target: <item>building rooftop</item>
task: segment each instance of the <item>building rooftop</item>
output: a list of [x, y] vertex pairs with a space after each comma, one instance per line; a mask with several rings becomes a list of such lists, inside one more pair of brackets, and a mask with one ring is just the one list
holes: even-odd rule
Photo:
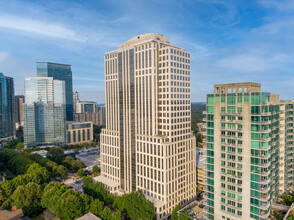
[[0, 211], [0, 220], [15, 220], [22, 219], [23, 215], [24, 217], [22, 209], [18, 209], [14, 211], [10, 211], [12, 212], [6, 210], [2, 211]]
[[214, 92], [217, 94], [224, 93], [228, 93], [245, 92], [257, 92], [261, 91], [261, 84], [257, 83], [249, 82], [243, 82], [241, 83], [237, 83], [219, 84], [215, 84], [214, 87]]
[[64, 64], [57, 63], [49, 62], [37, 62], [37, 64], [46, 64], [53, 65], [66, 66], [70, 66], [72, 65]]
[[77, 220], [100, 220], [102, 219], [96, 216], [90, 212], [76, 219]]
[[93, 181], [101, 182], [101, 183], [106, 185], [109, 186], [114, 187], [118, 187], [119, 185], [119, 183], [113, 181], [105, 177], [101, 176], [98, 176], [93, 178], [95, 180]]
[[120, 45], [119, 48], [123, 47], [127, 47], [128, 46], [133, 45], [147, 41], [160, 41], [164, 43], [170, 44], [170, 39], [166, 37], [163, 35], [156, 33], [147, 33], [139, 35], [138, 35], [132, 38], [126, 42]]

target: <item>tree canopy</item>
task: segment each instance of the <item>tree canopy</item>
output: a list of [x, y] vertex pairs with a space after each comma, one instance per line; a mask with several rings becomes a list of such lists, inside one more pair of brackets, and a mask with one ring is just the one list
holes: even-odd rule
[[31, 182], [26, 185], [22, 186], [20, 186], [16, 189], [11, 197], [12, 201], [12, 204], [16, 206], [18, 209], [22, 209], [25, 216], [32, 217], [38, 215], [42, 209], [41, 203], [41, 199], [42, 193], [41, 186], [35, 183]]
[[153, 203], [147, 200], [142, 192], [143, 191], [135, 191], [129, 194], [125, 194], [121, 196], [116, 198], [113, 205], [116, 209], [117, 208], [122, 211], [125, 215], [127, 217], [131, 219], [155, 219], [155, 209]]

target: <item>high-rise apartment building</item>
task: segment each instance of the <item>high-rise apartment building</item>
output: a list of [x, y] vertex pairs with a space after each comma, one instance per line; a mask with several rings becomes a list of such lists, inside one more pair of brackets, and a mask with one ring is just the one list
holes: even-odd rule
[[[207, 104], [206, 119], [207, 126], [206, 141], [206, 183], [204, 196], [206, 200], [205, 214], [204, 219], [255, 219], [264, 220], [269, 218], [271, 205], [277, 197], [279, 192], [280, 178], [284, 178], [284, 174], [280, 170], [280, 163], [285, 164], [284, 155], [289, 159], [294, 155], [290, 152], [293, 148], [287, 146], [282, 150], [279, 146], [281, 139], [281, 132], [287, 136], [290, 132], [280, 130], [281, 114], [286, 114], [285, 105], [289, 112], [288, 117], [293, 119], [293, 104], [286, 104], [281, 104], [277, 95], [261, 91], [261, 85], [256, 83], [236, 83], [232, 84], [227, 84], [215, 85], [213, 94], [207, 95]], [[293, 147], [293, 135], [290, 140], [284, 137], [284, 141], [288, 144]], [[287, 164], [293, 168], [293, 162]], [[280, 151], [286, 151], [289, 149], [289, 154]], [[286, 121], [291, 124], [293, 130], [293, 122]], [[284, 111], [280, 106], [284, 105]], [[286, 116], [283, 116], [285, 121]]]
[[15, 125], [16, 129], [17, 129], [22, 126], [23, 126], [23, 110], [24, 96], [22, 95], [18, 95], [14, 97], [14, 115]]
[[1, 143], [5, 143], [8, 140], [13, 138], [15, 129], [14, 124], [13, 109], [14, 111], [14, 85], [13, 78], [5, 76], [4, 75], [3, 73], [0, 73], [0, 141], [0, 145], [2, 145]]
[[25, 97], [25, 102], [23, 106], [24, 114], [24, 142], [26, 146], [32, 146], [52, 144], [65, 144], [66, 140], [65, 130], [66, 128], [65, 123], [66, 119], [65, 108], [65, 85], [64, 81], [60, 80], [55, 80], [51, 77], [33, 77], [31, 78], [26, 78], [24, 91]]
[[66, 120], [69, 121], [73, 121], [73, 110], [74, 112], [73, 105], [73, 96], [72, 79], [72, 75], [71, 66], [70, 65], [54, 63], [46, 62], [37, 62], [37, 76], [40, 77], [53, 77], [53, 79], [58, 80], [62, 80], [66, 83], [65, 84], [66, 114]]
[[280, 194], [292, 187], [293, 191], [294, 177], [294, 158], [293, 160], [294, 152], [294, 101], [281, 101], [280, 104], [280, 145], [279, 149], [280, 157], [279, 165], [280, 163], [279, 176], [280, 176], [279, 181], [279, 192]]
[[142, 190], [146, 197], [154, 203], [158, 219], [164, 219], [168, 217], [176, 206], [180, 204], [185, 205], [196, 196], [196, 145], [195, 138], [191, 132], [190, 97], [190, 52], [176, 46], [171, 45], [169, 39], [163, 35], [150, 33], [139, 35], [124, 43], [116, 50], [105, 54], [106, 105], [106, 128], [101, 131], [101, 176], [97, 179], [104, 184], [109, 191], [114, 192], [120, 191], [128, 193], [135, 190]]

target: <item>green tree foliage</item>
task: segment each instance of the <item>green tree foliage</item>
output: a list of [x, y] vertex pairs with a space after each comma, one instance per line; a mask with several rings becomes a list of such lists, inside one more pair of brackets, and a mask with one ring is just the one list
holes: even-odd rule
[[91, 205], [90, 211], [95, 215], [97, 216], [101, 216], [104, 208], [104, 203], [98, 199], [95, 199], [93, 203]]
[[106, 206], [103, 211], [101, 216], [103, 220], [111, 220], [112, 218], [112, 213], [110, 208]]
[[179, 205], [177, 206], [176, 206], [174, 210], [172, 212], [172, 217], [171, 215], [172, 219], [173, 220], [178, 220], [179, 219], [178, 216], [177, 212], [184, 207], [181, 206], [183, 205]]
[[201, 133], [197, 133], [196, 136], [196, 146], [199, 147], [203, 147], [199, 144], [203, 143], [203, 135]]
[[19, 142], [16, 147], [17, 150], [21, 150], [24, 146], [24, 143], [23, 142]]
[[114, 214], [113, 215], [111, 220], [121, 220], [122, 219], [120, 210], [119, 210]]
[[105, 197], [105, 201], [106, 205], [113, 205], [114, 199], [115, 201], [115, 196], [112, 194], [107, 194], [106, 199]]
[[187, 210], [183, 211], [185, 212], [179, 214], [178, 217], [179, 220], [191, 220], [193, 219], [189, 217], [189, 214]]
[[101, 129], [104, 127], [102, 126], [101, 126], [93, 125], [93, 134], [95, 142], [100, 142], [100, 137]]
[[4, 148], [11, 149], [15, 149], [17, 147], [18, 143], [21, 143], [22, 141], [19, 137], [18, 139], [14, 139], [8, 142], [4, 147]]
[[98, 199], [101, 201], [105, 201], [105, 199], [107, 195], [107, 191], [103, 188], [102, 184], [98, 182], [94, 182], [91, 177], [84, 177], [83, 180], [83, 189], [86, 194], [93, 197], [93, 198]]
[[120, 197], [117, 197], [114, 202], [113, 206], [118, 209], [125, 213], [125, 216], [131, 219], [155, 219], [155, 209], [153, 203], [147, 200], [142, 192], [143, 191], [135, 191], [129, 194], [126, 194]]
[[4, 182], [0, 182], [0, 190], [2, 190], [5, 197], [8, 198], [12, 195], [14, 191], [18, 186], [25, 185], [31, 182], [37, 183], [38, 184], [42, 184], [48, 182], [50, 178], [50, 175], [46, 168], [42, 167], [38, 164], [34, 163], [28, 168], [27, 173], [23, 175], [19, 175], [13, 179]]
[[12, 202], [9, 198], [8, 200], [6, 200], [3, 204], [1, 208], [4, 210], [6, 210], [11, 211], [12, 207]]
[[54, 167], [58, 166], [58, 164], [54, 162], [49, 160], [50, 161], [46, 162], [46, 168], [51, 172], [52, 172]]
[[287, 206], [290, 206], [293, 202], [293, 197], [289, 195], [283, 195], [282, 198], [284, 202]]
[[0, 172], [5, 170], [5, 166], [3, 162], [0, 162]]
[[67, 156], [63, 161], [63, 165], [67, 167], [67, 168], [76, 172], [80, 169], [85, 168], [85, 164], [83, 162], [76, 160], [72, 157], [71, 156]]
[[97, 165], [94, 165], [92, 169], [92, 171], [98, 173], [100, 169]]
[[30, 166], [27, 171], [27, 175], [30, 175], [31, 181], [32, 182], [40, 184], [48, 182], [50, 179], [50, 174], [45, 167], [43, 167], [40, 165], [36, 163], [35, 163], [31, 165]]
[[84, 177], [86, 175], [84, 170], [83, 169], [79, 169], [77, 173], [78, 176], [80, 177]]
[[60, 178], [66, 179], [68, 175], [68, 172], [66, 167], [62, 165], [60, 165], [53, 167], [53, 168], [52, 172], [53, 176], [58, 177], [62, 177]]
[[47, 156], [48, 159], [59, 164], [61, 164], [62, 160], [63, 162], [64, 157], [64, 153], [62, 149], [58, 147], [54, 147], [56, 148], [52, 148], [48, 151]]
[[93, 200], [89, 196], [87, 199], [87, 196], [71, 190], [65, 186], [55, 182], [50, 182], [45, 188], [43, 192], [42, 197], [41, 204], [43, 208], [47, 208], [59, 218], [61, 219], [68, 220], [75, 219], [89, 212], [92, 205]]
[[42, 191], [40, 185], [39, 185], [35, 183], [28, 183], [27, 185], [21, 186], [18, 187], [13, 194], [11, 198], [13, 202], [12, 202], [18, 209], [22, 209], [25, 216], [32, 217], [38, 215], [42, 210], [41, 201]]

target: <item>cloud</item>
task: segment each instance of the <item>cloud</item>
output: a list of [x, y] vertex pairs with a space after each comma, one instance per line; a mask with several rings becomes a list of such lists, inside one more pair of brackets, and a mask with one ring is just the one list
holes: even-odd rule
[[292, 0], [259, 0], [259, 3], [264, 6], [267, 7], [276, 9], [282, 11], [290, 11], [294, 10], [294, 1]]
[[19, 17], [6, 14], [7, 15], [4, 14], [0, 15], [0, 27], [29, 33], [55, 38], [63, 39], [82, 42], [88, 40], [84, 37], [79, 36], [75, 31], [68, 28], [60, 24], [46, 21], [44, 20], [36, 20], [28, 18], [23, 17]]
[[251, 54], [245, 53], [241, 54], [237, 54], [229, 56], [226, 57], [221, 59], [217, 62], [217, 66], [224, 68], [225, 68], [231, 71], [244, 72], [265, 72], [276, 68], [281, 66], [288, 58], [288, 56], [284, 54], [276, 54], [272, 56], [260, 55], [262, 54], [254, 53]]

